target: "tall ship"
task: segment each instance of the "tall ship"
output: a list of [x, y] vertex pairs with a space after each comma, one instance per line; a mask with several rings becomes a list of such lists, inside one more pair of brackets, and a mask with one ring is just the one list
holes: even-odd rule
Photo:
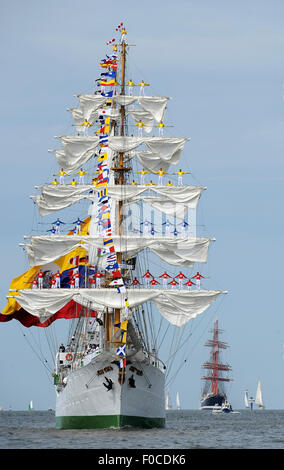
[[[0, 316], [2, 322], [16, 319], [28, 328], [40, 328], [49, 332], [63, 318], [65, 339], [56, 344], [52, 373], [56, 397], [56, 426], [60, 429], [120, 427], [124, 426], [161, 427], [165, 426], [165, 388], [167, 375], [176, 370], [172, 360], [185, 342], [187, 323], [203, 312], [225, 291], [202, 289], [203, 277], [197, 269], [207, 262], [209, 245], [214, 238], [197, 237], [195, 214], [201, 194], [205, 187], [187, 184], [190, 172], [181, 170], [179, 163], [183, 149], [190, 138], [166, 136], [171, 126], [163, 123], [169, 97], [152, 96], [146, 92], [151, 85], [143, 80], [134, 83], [130, 74], [129, 56], [134, 45], [128, 42], [126, 28], [121, 22], [116, 29], [117, 38], [109, 39], [104, 57], [99, 61], [95, 89], [88, 94], [78, 94], [79, 105], [69, 109], [71, 119], [70, 134], [56, 137], [61, 144], [61, 149], [49, 150], [55, 157], [57, 167], [44, 184], [35, 186], [37, 194], [30, 196], [40, 216], [37, 227], [22, 243], [30, 268], [11, 282], [7, 304]], [[58, 336], [53, 335], [50, 346]]]
[[202, 367], [209, 372], [202, 379], [204, 380], [204, 384], [200, 409], [204, 410], [208, 409], [211, 410], [219, 407], [221, 408], [227, 401], [227, 396], [225, 392], [225, 384], [233, 379], [225, 376], [231, 369], [230, 365], [222, 363], [220, 351], [228, 348], [228, 344], [222, 341], [220, 341], [219, 336], [222, 331], [218, 326], [218, 319], [216, 319], [214, 324], [212, 339], [209, 339], [204, 345], [211, 348], [209, 361], [205, 362]]

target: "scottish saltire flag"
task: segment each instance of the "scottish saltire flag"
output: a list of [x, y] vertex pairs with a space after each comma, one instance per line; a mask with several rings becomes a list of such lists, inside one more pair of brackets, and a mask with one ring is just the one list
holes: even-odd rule
[[125, 357], [126, 353], [126, 345], [125, 345], [118, 347], [116, 351], [116, 355], [120, 356]]

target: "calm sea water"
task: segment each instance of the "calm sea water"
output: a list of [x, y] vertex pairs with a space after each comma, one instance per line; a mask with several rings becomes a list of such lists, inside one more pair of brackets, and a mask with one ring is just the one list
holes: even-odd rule
[[56, 430], [55, 425], [55, 417], [53, 411], [0, 411], [0, 449], [7, 449], [284, 449], [284, 410], [270, 410], [254, 411], [240, 410], [240, 414], [214, 415], [210, 412], [194, 410], [167, 412], [166, 428], [146, 430], [129, 428], [125, 429], [91, 430]]

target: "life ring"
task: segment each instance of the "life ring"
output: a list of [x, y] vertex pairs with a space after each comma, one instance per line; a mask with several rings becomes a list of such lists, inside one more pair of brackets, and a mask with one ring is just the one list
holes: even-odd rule
[[71, 361], [73, 359], [73, 355], [71, 353], [67, 353], [65, 357], [65, 358], [67, 361]]

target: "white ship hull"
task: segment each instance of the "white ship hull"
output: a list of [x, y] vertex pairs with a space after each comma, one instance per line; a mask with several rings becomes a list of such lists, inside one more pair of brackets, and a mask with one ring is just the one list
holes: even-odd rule
[[[69, 373], [67, 383], [61, 391], [57, 391], [56, 410], [56, 427], [60, 429], [81, 428], [99, 428], [131, 426], [144, 427], [164, 427], [165, 421], [164, 373], [158, 367], [148, 364], [133, 361], [125, 367], [125, 381], [122, 385], [118, 382], [119, 370], [116, 364], [111, 364], [109, 360], [104, 359], [100, 356], [92, 362]], [[109, 391], [102, 383], [106, 383], [106, 378], [113, 380], [113, 388]], [[133, 375], [135, 382], [135, 388], [130, 387], [129, 378]]]

